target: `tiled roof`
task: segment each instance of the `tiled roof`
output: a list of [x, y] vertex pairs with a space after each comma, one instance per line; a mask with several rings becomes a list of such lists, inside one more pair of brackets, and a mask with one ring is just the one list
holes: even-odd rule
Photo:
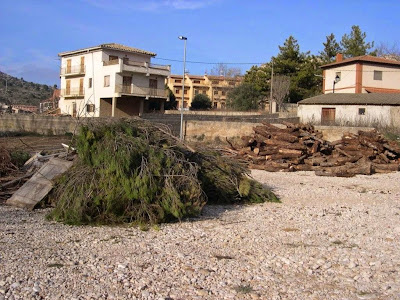
[[396, 105], [400, 105], [400, 94], [392, 93], [364, 93], [360, 94], [340, 93], [332, 93], [328, 94], [325, 94], [305, 99], [297, 103], [303, 105], [310, 105], [314, 104], [323, 105]]
[[107, 44], [102, 44], [97, 46], [70, 51], [62, 52], [57, 55], [61, 57], [63, 56], [85, 52], [98, 50], [103, 49], [108, 49], [121, 51], [125, 52], [129, 52], [148, 55], [152, 56], [156, 56], [156, 53], [140, 49], [127, 46], [121, 44], [113, 43], [105, 43]]
[[369, 55], [362, 55], [364, 56], [359, 56], [346, 59], [342, 60], [342, 61], [330, 63], [325, 65], [321, 66], [322, 69], [324, 69], [336, 66], [343, 65], [351, 63], [360, 62], [367, 62], [381, 64], [395, 65], [400, 66], [400, 61], [387, 59], [379, 57], [377, 57]]

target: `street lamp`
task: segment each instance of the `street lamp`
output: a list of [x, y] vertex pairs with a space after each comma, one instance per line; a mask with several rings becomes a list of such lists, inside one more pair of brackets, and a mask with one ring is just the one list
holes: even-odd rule
[[182, 93], [181, 108], [181, 112], [180, 131], [180, 139], [182, 140], [184, 139], [183, 132], [183, 116], [184, 98], [185, 79], [185, 72], [186, 54], [186, 45], [187, 37], [182, 36], [178, 36], [179, 39], [184, 41], [184, 48], [183, 67], [183, 74]]
[[335, 91], [335, 84], [340, 81], [340, 79], [339, 75], [336, 75], [336, 76], [333, 82], [333, 94]]

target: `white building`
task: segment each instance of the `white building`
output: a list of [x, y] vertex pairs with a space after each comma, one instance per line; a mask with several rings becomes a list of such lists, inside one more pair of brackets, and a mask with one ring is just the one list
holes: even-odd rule
[[342, 54], [338, 54], [335, 62], [321, 66], [323, 73], [323, 92], [324, 94], [333, 93], [400, 93], [400, 61], [386, 59], [367, 55], [344, 59]]
[[170, 74], [170, 66], [151, 64], [151, 58], [157, 55], [151, 52], [118, 44], [112, 43], [73, 51], [63, 52], [58, 54], [61, 59], [61, 95], [59, 103], [59, 107], [62, 114], [67, 114], [77, 117], [120, 117], [136, 115], [140, 115], [145, 112], [156, 110], [164, 111], [164, 103], [167, 98], [165, 87], [165, 80]]
[[394, 93], [363, 93], [359, 94], [339, 93], [330, 93], [313, 97], [303, 100], [298, 103], [298, 114], [301, 123], [308, 123], [326, 125], [357, 126], [387, 126], [400, 128], [400, 94]]

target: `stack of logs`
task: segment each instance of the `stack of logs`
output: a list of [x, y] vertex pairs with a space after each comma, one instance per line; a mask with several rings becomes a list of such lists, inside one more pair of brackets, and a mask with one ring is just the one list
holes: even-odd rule
[[348, 133], [343, 136], [341, 140], [330, 142], [322, 139], [322, 133], [315, 131], [312, 125], [284, 123], [286, 128], [280, 128], [264, 122], [262, 126], [253, 127], [254, 134], [242, 137], [243, 144], [239, 148], [232, 145], [231, 153], [234, 153], [237, 157], [246, 159], [250, 164], [250, 168], [272, 171], [315, 171], [317, 175], [349, 177], [359, 174], [369, 175], [375, 173], [385, 173], [400, 170], [400, 146], [395, 142], [386, 140], [376, 131], [359, 131], [358, 135]]

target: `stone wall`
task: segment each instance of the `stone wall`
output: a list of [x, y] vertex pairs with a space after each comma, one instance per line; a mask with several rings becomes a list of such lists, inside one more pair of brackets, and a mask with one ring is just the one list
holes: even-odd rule
[[29, 114], [31, 115], [15, 114], [5, 114], [0, 116], [0, 132], [27, 132], [40, 134], [47, 135], [63, 135], [67, 133], [71, 133], [75, 131], [79, 120], [71, 117], [61, 117], [45, 116], [37, 115]]

